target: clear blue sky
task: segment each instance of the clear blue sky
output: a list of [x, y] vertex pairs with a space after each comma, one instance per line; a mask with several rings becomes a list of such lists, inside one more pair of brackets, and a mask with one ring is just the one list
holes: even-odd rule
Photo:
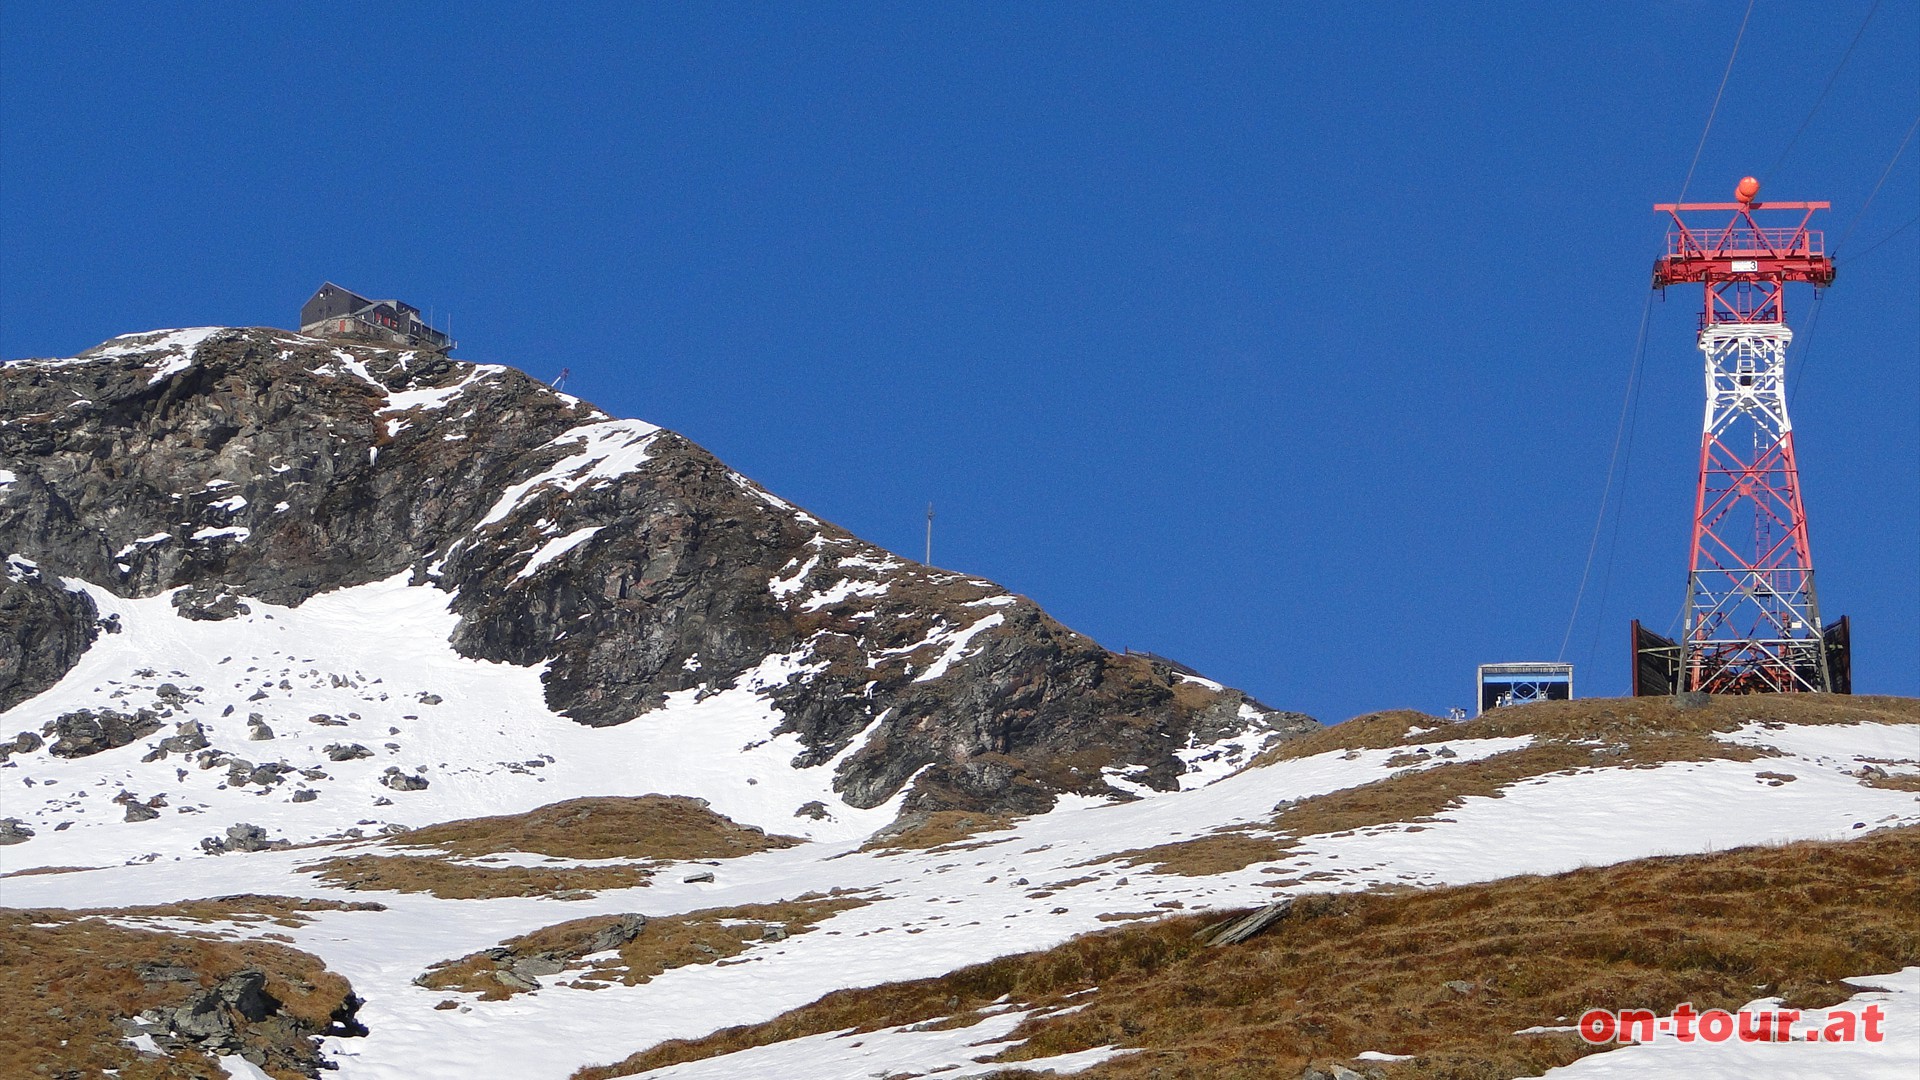
[[[607, 409], [681, 430], [772, 489], [877, 542], [917, 558], [925, 503], [937, 503], [935, 562], [1004, 582], [1107, 645], [1161, 651], [1280, 706], [1334, 719], [1385, 706], [1468, 706], [1475, 664], [1558, 654], [1595, 520], [1660, 225], [1649, 205], [1678, 195], [1745, 7], [1740, 1], [1595, 4], [79, 4], [0, 2], [0, 356], [68, 355], [118, 333], [194, 324], [288, 325], [322, 279], [451, 314], [461, 356], [554, 376]], [[1830, 199], [1829, 241], [1853, 225], [1793, 403], [1824, 611], [1854, 615], [1858, 690], [1920, 693], [1920, 225], [1884, 241], [1920, 203], [1920, 145], [1909, 146], [1864, 216], [1860, 208], [1920, 108], [1920, 3], [1886, 0], [1792, 154], [1773, 168], [1859, 27], [1869, 2], [1768, 3], [1757, 6], [1690, 195], [1722, 200], [1743, 172], [1764, 176], [1764, 197]], [[1655, 307], [1627, 474], [1568, 653], [1584, 693], [1624, 693], [1628, 619], [1666, 626], [1682, 601], [1702, 388], [1692, 330], [1699, 297], [1677, 289]], [[1803, 328], [1812, 295], [1789, 301]]]

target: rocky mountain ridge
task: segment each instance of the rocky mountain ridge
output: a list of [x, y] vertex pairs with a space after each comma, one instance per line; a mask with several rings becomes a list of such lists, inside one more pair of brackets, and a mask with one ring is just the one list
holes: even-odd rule
[[906, 788], [906, 811], [1038, 812], [1065, 792], [1125, 798], [1130, 790], [1176, 790], [1190, 769], [1242, 760], [1268, 741], [1317, 729], [1318, 724], [1141, 656], [1112, 654], [990, 582], [902, 560], [770, 494], [679, 434], [608, 415], [511, 369], [423, 353], [321, 341], [273, 329], [208, 329], [124, 336], [72, 359], [12, 361], [0, 367], [0, 551], [9, 561], [0, 600], [0, 707], [10, 707], [52, 686], [111, 625], [76, 581], [127, 599], [173, 592], [174, 611], [185, 620], [232, 619], [252, 601], [295, 607], [319, 594], [397, 577], [445, 591], [457, 619], [451, 643], [464, 656], [542, 669], [548, 707], [588, 726], [623, 725], [680, 693], [719, 694], [753, 678], [804, 748], [793, 768], [833, 767], [833, 787], [850, 807], [876, 807]]

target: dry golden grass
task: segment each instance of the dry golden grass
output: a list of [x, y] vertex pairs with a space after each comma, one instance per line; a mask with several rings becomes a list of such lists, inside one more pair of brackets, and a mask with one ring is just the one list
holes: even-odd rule
[[478, 866], [459, 863], [447, 857], [358, 854], [337, 857], [300, 867], [300, 872], [316, 874], [323, 882], [349, 889], [411, 893], [426, 892], [442, 899], [485, 899], [540, 896], [585, 899], [595, 891], [649, 886], [653, 867], [644, 863], [581, 867]]
[[[281, 1002], [280, 1016], [252, 1024], [233, 1014], [242, 1039], [267, 1053], [266, 1072], [282, 1080], [307, 1076], [296, 1055], [311, 1056], [315, 1048], [280, 1017], [292, 1017], [312, 1031], [323, 1031], [351, 992], [348, 983], [314, 956], [272, 943], [219, 941], [203, 936], [135, 929], [68, 911], [0, 909], [0, 1014], [9, 1018], [7, 1037], [0, 1039], [0, 1077], [101, 1076], [114, 1069], [122, 1080], [186, 1080], [224, 1075], [212, 1058], [189, 1048], [162, 1058], [146, 1058], [128, 1044], [114, 1022], [149, 1009], [179, 1006], [192, 994], [248, 967], [266, 975], [265, 991]], [[142, 981], [140, 971], [150, 965], [178, 965], [194, 972], [198, 982]], [[118, 909], [115, 915], [161, 909]]]
[[[838, 992], [763, 1024], [728, 1029], [702, 1039], [661, 1044], [611, 1066], [582, 1069], [575, 1080], [601, 1080], [823, 1032], [935, 1021], [966, 1022], [1003, 996], [1027, 1007], [1087, 1006], [1077, 1013], [1029, 1021], [1015, 1035], [1029, 1040], [1003, 1058], [1008, 1062], [1112, 1044], [1140, 1050], [1078, 1074], [1094, 1080], [1296, 1078], [1309, 1064], [1346, 1063], [1364, 1049], [1414, 1055], [1411, 1061], [1378, 1065], [1387, 1077], [1480, 1080], [1537, 1074], [1592, 1051], [1573, 1036], [1515, 1037], [1521, 1028], [1568, 1023], [1588, 1008], [1734, 1008], [1770, 992], [1803, 1009], [1833, 1004], [1854, 992], [1837, 980], [1920, 964], [1920, 830], [1908, 827], [1844, 843], [1812, 843], [1648, 860], [1570, 873], [1419, 892], [1303, 897], [1293, 914], [1246, 944], [1210, 949], [1194, 938], [1219, 916], [1188, 916], [1093, 933], [1044, 952], [1002, 958], [932, 979]], [[1472, 985], [1464, 995], [1444, 985], [1455, 980]]]
[[1086, 865], [1118, 861], [1130, 867], [1143, 867], [1147, 872], [1191, 876], [1208, 876], [1236, 871], [1258, 862], [1279, 857], [1297, 842], [1267, 830], [1236, 826], [1221, 829], [1204, 836], [1144, 848], [1132, 849], [1094, 860]]
[[1920, 774], [1907, 774], [1872, 778], [1861, 781], [1868, 786], [1891, 790], [1913, 792], [1920, 792]]
[[897, 831], [882, 831], [861, 846], [862, 851], [919, 850], [958, 845], [980, 834], [1011, 829], [1021, 819], [1021, 815], [999, 815], [965, 811], [944, 810], [927, 813], [923, 819]]
[[[1404, 710], [1369, 715], [1270, 749], [1255, 760], [1266, 763], [1340, 750], [1434, 747], [1457, 740], [1532, 735], [1535, 743], [1525, 748], [1471, 761], [1439, 764], [1289, 804], [1262, 826], [1235, 826], [1204, 837], [1118, 853], [1130, 865], [1151, 865], [1154, 872], [1201, 876], [1235, 871], [1281, 854], [1299, 837], [1347, 831], [1392, 823], [1429, 821], [1472, 796], [1499, 798], [1506, 787], [1527, 779], [1583, 768], [1651, 767], [1678, 761], [1749, 760], [1767, 756], [1767, 750], [1729, 743], [1714, 737], [1754, 722], [1770, 724], [1920, 723], [1920, 702], [1905, 698], [1760, 695], [1714, 698], [1706, 707], [1681, 709], [1669, 698], [1605, 699], [1543, 703], [1494, 711], [1472, 721], [1455, 723]], [[1410, 749], [1390, 757], [1387, 764], [1409, 766], [1434, 759]], [[1407, 731], [1416, 727], [1432, 729], [1409, 737]]]
[[73, 916], [107, 916], [136, 919], [159, 918], [207, 923], [233, 923], [248, 925], [270, 922], [287, 927], [301, 927], [311, 922], [311, 913], [325, 911], [384, 911], [385, 905], [375, 902], [354, 902], [257, 894], [237, 894], [228, 896], [117, 908], [80, 909], [68, 913]]
[[0, 878], [6, 878], [83, 872], [101, 868], [95, 867], [53, 866], [31, 868], [4, 873], [0, 873]]
[[699, 799], [649, 795], [636, 797], [592, 797], [561, 801], [521, 814], [460, 820], [422, 827], [392, 838], [393, 845], [436, 847], [466, 857], [507, 852], [528, 852], [563, 858], [680, 860], [726, 858], [795, 845], [800, 840], [741, 825], [711, 810]]
[[[1453, 740], [1528, 735], [1544, 738], [1621, 740], [1652, 735], [1728, 733], [1751, 722], [1795, 724], [1843, 724], [1864, 722], [1920, 725], [1920, 699], [1880, 696], [1774, 694], [1712, 697], [1705, 707], [1681, 708], [1671, 697], [1601, 698], [1539, 703], [1494, 710], [1468, 721], [1455, 722], [1410, 710], [1394, 710], [1366, 715], [1272, 747], [1258, 755], [1247, 768], [1339, 750], [1382, 749], [1407, 744], [1434, 744]], [[1411, 726], [1430, 729], [1411, 738], [1405, 734]]]
[[482, 1000], [501, 1000], [526, 989], [502, 982], [496, 973], [525, 957], [545, 956], [564, 963], [579, 987], [611, 983], [640, 984], [672, 968], [714, 962], [738, 955], [765, 937], [768, 926], [780, 926], [789, 937], [807, 932], [833, 914], [872, 902], [869, 896], [808, 894], [787, 902], [700, 910], [680, 915], [649, 918], [639, 935], [618, 949], [618, 957], [585, 964], [577, 962], [589, 952], [591, 939], [621, 917], [603, 916], [557, 924], [500, 943], [505, 955], [489, 949], [435, 965], [415, 981], [426, 988], [479, 994]]
[[1244, 768], [1256, 768], [1279, 761], [1299, 759], [1337, 750], [1382, 749], [1398, 746], [1416, 739], [1405, 734], [1412, 727], [1431, 727], [1450, 723], [1417, 711], [1402, 709], [1366, 714], [1303, 736], [1275, 744], [1256, 755]]

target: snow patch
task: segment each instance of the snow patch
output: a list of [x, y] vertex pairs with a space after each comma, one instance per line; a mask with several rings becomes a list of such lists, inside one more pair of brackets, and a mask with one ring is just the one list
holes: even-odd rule
[[1004, 616], [997, 613], [987, 617], [956, 633], [952, 633], [946, 640], [946, 649], [927, 669], [914, 679], [916, 683], [930, 681], [944, 676], [953, 664], [963, 659], [972, 640], [980, 634], [1004, 622]]
[[534, 575], [538, 570], [591, 539], [604, 525], [580, 529], [548, 542], [539, 549], [516, 575], [516, 580], [528, 578]]
[[476, 526], [481, 528], [504, 519], [522, 504], [528, 496], [544, 485], [571, 492], [595, 481], [611, 481], [637, 469], [649, 459], [647, 447], [661, 429], [654, 425], [635, 420], [612, 420], [577, 427], [555, 438], [548, 446], [561, 446], [573, 441], [580, 447], [572, 454], [535, 476], [509, 486]]

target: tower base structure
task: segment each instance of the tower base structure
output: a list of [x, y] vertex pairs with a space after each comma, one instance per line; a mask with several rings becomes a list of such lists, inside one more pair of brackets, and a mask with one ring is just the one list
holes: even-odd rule
[[[1644, 627], [1638, 619], [1631, 623], [1632, 696], [1669, 696], [1690, 689], [1683, 680], [1683, 649], [1682, 644]], [[1817, 642], [1824, 659], [1825, 692], [1852, 694], [1849, 617], [1841, 616], [1826, 626]], [[1719, 693], [1772, 692], [1775, 688], [1773, 681], [1748, 678], [1726, 678], [1716, 685], [1700, 688]], [[1803, 651], [1799, 667], [1788, 674], [1796, 684], [1814, 685], [1823, 673], [1808, 662]]]

